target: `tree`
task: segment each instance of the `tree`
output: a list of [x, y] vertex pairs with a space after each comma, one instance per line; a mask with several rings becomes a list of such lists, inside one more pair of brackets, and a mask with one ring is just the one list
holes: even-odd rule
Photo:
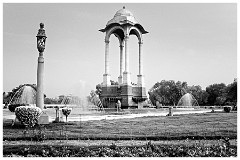
[[234, 82], [230, 84], [227, 86], [225, 91], [226, 93], [226, 102], [224, 102], [228, 105], [231, 105], [236, 106], [237, 104], [237, 79], [234, 79]]
[[211, 105], [223, 105], [225, 100], [226, 100], [225, 97], [226, 95], [224, 94], [225, 92], [226, 85], [223, 83], [219, 84], [215, 84], [211, 85], [206, 88], [206, 93], [207, 91], [209, 95], [208, 100], [208, 104]]
[[182, 95], [181, 88], [182, 90], [182, 84], [179, 80], [176, 84], [175, 81], [171, 80], [168, 81], [162, 80], [160, 83], [158, 82], [153, 86], [149, 92], [149, 97], [153, 104], [156, 105], [156, 101], [157, 101], [163, 105], [175, 105], [177, 104], [179, 100]]

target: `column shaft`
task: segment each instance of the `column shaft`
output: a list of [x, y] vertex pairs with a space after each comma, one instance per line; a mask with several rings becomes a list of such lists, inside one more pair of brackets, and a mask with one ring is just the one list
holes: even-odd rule
[[140, 42], [139, 43], [139, 75], [142, 75], [142, 44], [144, 43]]
[[121, 43], [120, 48], [120, 76], [124, 75], [123, 74], [123, 47], [124, 47]]
[[38, 58], [38, 62], [37, 75], [37, 90], [36, 105], [38, 107], [41, 109], [45, 108], [44, 107], [44, 97], [43, 88], [44, 84], [43, 86], [44, 70], [44, 59], [42, 55], [42, 54], [41, 52]]
[[109, 74], [109, 41], [107, 40], [105, 40], [105, 74]]
[[126, 36], [125, 39], [125, 72], [129, 72], [129, 60], [128, 47], [128, 42], [129, 36]]

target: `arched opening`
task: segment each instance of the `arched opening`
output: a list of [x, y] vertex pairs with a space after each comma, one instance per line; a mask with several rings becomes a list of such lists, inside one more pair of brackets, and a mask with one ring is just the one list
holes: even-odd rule
[[119, 74], [120, 60], [119, 62], [120, 56], [119, 41], [117, 37], [116, 37], [112, 34], [110, 37], [109, 42], [110, 40], [109, 47], [109, 65], [111, 77], [111, 81], [112, 80], [116, 82], [117, 80], [117, 76], [118, 78]]
[[[122, 28], [118, 26], [115, 27], [109, 31], [107, 35], [106, 34], [106, 39], [108, 39], [110, 41], [109, 46], [109, 65], [111, 77], [110, 81], [111, 80], [115, 82], [119, 82], [118, 77], [122, 74], [124, 70], [123, 65], [123, 63], [121, 65], [120, 59], [121, 61], [121, 50], [120, 46], [122, 43], [124, 39], [124, 33]], [[122, 47], [122, 56], [124, 56], [124, 51]], [[122, 57], [122, 63], [123, 61], [123, 59]], [[115, 36], [112, 36], [113, 35]]]
[[132, 35], [130, 36], [129, 37], [129, 51], [128, 49], [129, 53], [129, 70], [131, 74], [131, 81], [135, 84], [137, 84], [137, 79], [138, 71], [139, 61], [138, 63], [139, 54], [138, 49], [139, 51], [138, 42], [138, 38], [136, 36]]

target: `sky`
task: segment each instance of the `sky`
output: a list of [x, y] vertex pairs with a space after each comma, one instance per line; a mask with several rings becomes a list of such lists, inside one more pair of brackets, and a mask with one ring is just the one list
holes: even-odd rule
[[[230, 84], [237, 76], [237, 4], [231, 3], [199, 3], [190, 4], [186, 3], [141, 3], [92, 3], [88, 4], [84, 3], [76, 3], [72, 4], [64, 3], [36, 3], [32, 4], [28, 3], [3, 3], [3, 91], [8, 92], [21, 84], [36, 84], [37, 78], [37, 63], [38, 53], [36, 41], [36, 36], [41, 22], [45, 23], [45, 28], [47, 37], [46, 44], [46, 48], [44, 52], [44, 93], [49, 97], [54, 98], [63, 94], [72, 94], [81, 96], [85, 96], [89, 94], [91, 90], [95, 90], [95, 86], [103, 81], [104, 67], [105, 45], [104, 40], [105, 34], [97, 30], [104, 28], [109, 20], [113, 18], [114, 14], [124, 6], [131, 11], [136, 19], [149, 33], [143, 35], [143, 44], [142, 48], [143, 60], [143, 71], [147, 91], [157, 82], [164, 80], [185, 81], [190, 85], [199, 85], [204, 89], [208, 86], [215, 83], [221, 83]], [[110, 59], [110, 72], [112, 80], [117, 81], [119, 74], [120, 66], [119, 43], [117, 38], [113, 34], [110, 38], [110, 45], [109, 49]], [[136, 36], [131, 35], [129, 41], [129, 58], [131, 77], [132, 83], [137, 83], [138, 65], [138, 41]]]

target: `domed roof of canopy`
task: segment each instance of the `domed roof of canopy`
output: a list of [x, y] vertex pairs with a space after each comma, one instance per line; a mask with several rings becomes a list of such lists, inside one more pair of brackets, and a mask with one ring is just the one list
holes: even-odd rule
[[123, 9], [118, 10], [114, 16], [115, 17], [122, 16], [129, 17], [133, 17], [134, 19], [134, 17], [132, 13], [133, 12], [131, 12], [125, 8], [125, 7], [124, 5]]
[[116, 25], [120, 25], [129, 24], [137, 27], [142, 33], [143, 34], [148, 33], [148, 32], [144, 30], [144, 29], [136, 20], [132, 13], [133, 12], [131, 12], [125, 8], [125, 5], [123, 8], [117, 11], [113, 18], [109, 21], [108, 22], [105, 28], [103, 29], [98, 30], [103, 32], [107, 31], [106, 30], [112, 26]]

